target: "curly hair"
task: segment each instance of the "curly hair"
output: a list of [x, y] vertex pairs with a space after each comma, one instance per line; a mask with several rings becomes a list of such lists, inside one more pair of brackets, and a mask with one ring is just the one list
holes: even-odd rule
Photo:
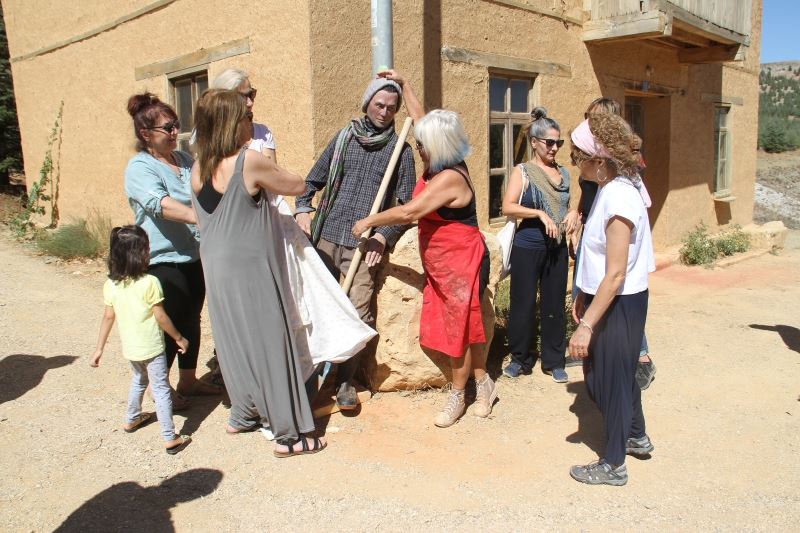
[[605, 147], [611, 157], [606, 159], [611, 171], [615, 174], [630, 177], [636, 176], [640, 169], [640, 155], [634, 151], [634, 133], [626, 121], [620, 116], [612, 114], [591, 114], [588, 119], [591, 132], [595, 139]]

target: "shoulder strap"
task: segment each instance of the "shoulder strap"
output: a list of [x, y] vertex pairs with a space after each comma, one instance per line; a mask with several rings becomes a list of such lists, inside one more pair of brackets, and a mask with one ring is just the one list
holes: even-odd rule
[[243, 167], [244, 163], [245, 155], [247, 151], [247, 147], [243, 147], [240, 152], [235, 163], [234, 173], [243, 173]]
[[459, 166], [455, 165], [451, 167], [448, 167], [448, 169], [453, 170], [460, 174], [465, 180], [468, 186], [472, 192], [473, 194], [473, 199], [475, 195], [475, 193], [470, 178]]

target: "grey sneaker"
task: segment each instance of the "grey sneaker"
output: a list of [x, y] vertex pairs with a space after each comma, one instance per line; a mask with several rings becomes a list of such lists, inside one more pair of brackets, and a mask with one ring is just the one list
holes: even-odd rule
[[445, 406], [437, 415], [434, 422], [437, 427], [445, 428], [454, 424], [463, 414], [465, 410], [465, 394], [464, 390], [457, 391], [454, 389], [449, 392]]
[[554, 382], [559, 383], [568, 383], [568, 375], [564, 368], [555, 368], [551, 370], [551, 376]]
[[497, 390], [495, 382], [490, 377], [487, 372], [480, 381], [476, 381], [476, 398], [473, 413], [476, 416], [484, 418], [491, 414], [493, 402], [497, 397]]
[[654, 379], [656, 372], [656, 368], [651, 358], [650, 362], [637, 362], [637, 365], [635, 373], [635, 381], [641, 390], [646, 390], [650, 385]]
[[654, 450], [654, 446], [646, 434], [642, 437], [638, 438], [628, 438], [626, 442], [626, 454], [637, 456], [647, 456]]
[[570, 472], [571, 477], [576, 480], [583, 483], [594, 485], [604, 484], [616, 486], [621, 486], [626, 484], [628, 479], [627, 470], [624, 464], [614, 468], [609, 464], [602, 460], [583, 466], [578, 465], [571, 467]]
[[358, 406], [358, 399], [355, 387], [348, 382], [344, 382], [339, 386], [336, 397], [336, 404], [341, 411], [350, 410], [355, 410]]

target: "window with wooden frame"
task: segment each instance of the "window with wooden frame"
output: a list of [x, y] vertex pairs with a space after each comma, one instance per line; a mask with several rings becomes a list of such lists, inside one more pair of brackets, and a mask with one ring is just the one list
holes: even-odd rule
[[534, 80], [529, 77], [521, 77], [492, 74], [489, 80], [489, 103], [490, 115], [489, 138], [489, 219], [492, 223], [502, 218], [502, 199], [505, 191], [507, 180], [514, 166], [528, 159], [529, 149], [524, 127], [530, 121], [530, 95]]
[[178, 149], [185, 151], [190, 151], [190, 142], [194, 125], [194, 112], [196, 103], [200, 96], [208, 87], [208, 73], [205, 68], [198, 71], [169, 78], [170, 97], [181, 124], [181, 128], [178, 137]]
[[730, 110], [730, 106], [726, 105], [717, 105], [715, 108], [715, 168], [714, 195], [719, 198], [731, 196], [730, 167], [730, 133], [728, 127], [728, 119]]

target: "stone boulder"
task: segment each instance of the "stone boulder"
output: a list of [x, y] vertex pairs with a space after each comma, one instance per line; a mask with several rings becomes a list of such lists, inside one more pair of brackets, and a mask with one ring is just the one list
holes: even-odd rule
[[[423, 350], [419, 344], [419, 323], [422, 304], [422, 290], [424, 286], [424, 275], [419, 255], [417, 230], [413, 227], [398, 242], [388, 262], [384, 264], [376, 280], [377, 298], [377, 330], [379, 334], [374, 359], [370, 358], [365, 363], [365, 371], [373, 390], [384, 391], [411, 390], [443, 386], [450, 381], [449, 357]], [[494, 306], [494, 296], [500, 272], [500, 252], [498, 243], [493, 234], [483, 233], [491, 258], [490, 280], [482, 301], [483, 322], [487, 340], [485, 347], [487, 353], [493, 337], [495, 319]]]

